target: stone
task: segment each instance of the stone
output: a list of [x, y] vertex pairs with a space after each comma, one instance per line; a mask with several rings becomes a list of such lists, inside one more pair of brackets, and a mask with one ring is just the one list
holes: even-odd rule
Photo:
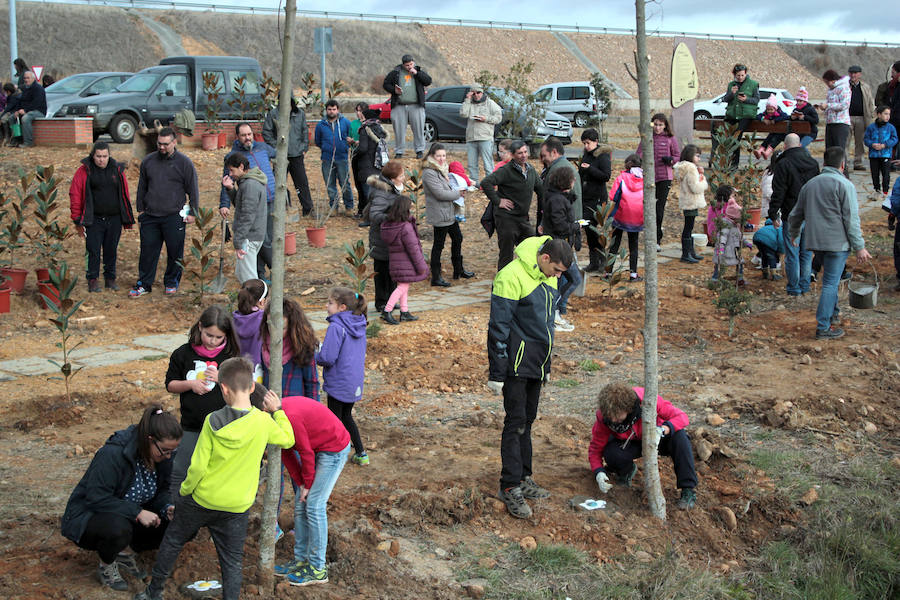
[[728, 530], [733, 531], [737, 528], [737, 520], [734, 512], [729, 508], [724, 506], [720, 506], [715, 510]]
[[485, 593], [485, 588], [488, 583], [487, 580], [481, 579], [472, 579], [462, 583], [462, 586], [468, 597], [478, 599], [483, 598]]
[[818, 500], [819, 496], [817, 490], [812, 486], [800, 499], [800, 501], [803, 505], [808, 506], [812, 504]]
[[497, 561], [490, 557], [481, 557], [478, 562], [479, 567], [486, 569], [494, 569], [497, 565]]
[[719, 426], [727, 422], [721, 416], [715, 413], [711, 413], [713, 414], [708, 415], [706, 419], [707, 423], [712, 426]]
[[696, 293], [696, 286], [692, 284], [684, 284], [682, 288], [682, 292], [685, 297], [691, 298], [695, 297]]
[[719, 453], [723, 456], [727, 458], [736, 458], [738, 455], [737, 451], [728, 446], [724, 444], [720, 444], [718, 448]]
[[877, 432], [877, 426], [873, 423], [869, 421], [864, 421], [864, 431], [868, 434], [873, 434]]
[[809, 365], [813, 362], [811, 358], [808, 354], [804, 354], [801, 358], [800, 360], [801, 364]]
[[713, 450], [712, 444], [704, 439], [700, 439], [695, 445], [696, 454], [698, 459], [703, 462], [707, 461], [711, 457]]
[[75, 445], [73, 450], [75, 456], [81, 456], [84, 454], [84, 450], [82, 446], [80, 445]]
[[376, 547], [377, 550], [384, 552], [388, 552], [391, 546], [391, 541], [387, 540], [380, 542]]
[[623, 353], [619, 352], [621, 353], [617, 353], [609, 360], [610, 364], [618, 364], [622, 361], [624, 357]]
[[506, 511], [506, 507], [503, 502], [496, 498], [490, 498], [488, 503], [490, 503], [494, 513], [502, 514]]
[[390, 541], [388, 552], [391, 557], [395, 557], [399, 555], [400, 551], [400, 544], [398, 540], [395, 539]]
[[642, 550], [637, 550], [634, 554], [635, 559], [641, 562], [646, 563], [652, 562], [653, 558], [650, 554]]
[[537, 548], [537, 543], [534, 537], [530, 536], [525, 536], [519, 540], [519, 545], [523, 550], [528, 551], [533, 550]]

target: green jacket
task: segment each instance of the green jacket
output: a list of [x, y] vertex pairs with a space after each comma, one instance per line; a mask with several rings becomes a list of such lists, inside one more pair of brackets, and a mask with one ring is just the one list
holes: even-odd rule
[[559, 294], [557, 290], [558, 278], [544, 276], [537, 263], [538, 251], [543, 244], [553, 238], [549, 236], [529, 237], [515, 248], [515, 259], [498, 272], [494, 278], [488, 332], [489, 380], [494, 381], [505, 381], [509, 376], [544, 380], [549, 373], [554, 331], [554, 314]]
[[280, 410], [270, 415], [254, 407], [247, 411], [239, 410], [227, 406], [207, 415], [191, 459], [191, 463], [180, 489], [180, 496], [191, 495], [196, 502], [207, 509], [235, 513], [246, 512], [254, 502], [259, 484], [260, 463], [268, 444], [275, 444], [285, 449], [292, 447], [295, 442], [293, 430], [284, 412]]
[[[759, 83], [747, 77], [741, 85], [736, 80], [732, 80], [728, 85], [724, 100], [727, 104], [725, 118], [731, 120], [738, 120], [746, 118], [754, 118], [758, 115], [759, 91]], [[746, 100], [742, 102], [738, 100], [737, 95], [731, 92], [731, 87], [739, 84], [739, 93], [744, 93], [746, 96]]]

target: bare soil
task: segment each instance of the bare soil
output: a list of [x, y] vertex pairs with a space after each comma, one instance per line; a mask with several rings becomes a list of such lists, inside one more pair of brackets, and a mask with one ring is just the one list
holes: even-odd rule
[[[418, 323], [384, 328], [368, 345], [366, 394], [355, 413], [373, 462], [368, 467], [346, 466], [330, 502], [330, 584], [306, 591], [280, 584], [271, 594], [278, 598], [458, 598], [466, 557], [490, 554], [529, 535], [540, 544], [564, 544], [583, 550], [601, 564], [642, 551], [654, 556], [671, 546], [693, 567], [739, 573], [764, 543], [804, 527], [804, 509], [746, 460], [750, 452], [788, 447], [817, 447], [822, 461], [851, 456], [897, 456], [899, 370], [896, 344], [898, 300], [892, 277], [883, 284], [876, 311], [843, 310], [846, 338], [825, 343], [813, 339], [816, 296], [790, 301], [781, 282], [764, 281], [750, 266], [748, 271], [753, 313], [738, 318], [734, 335], [729, 338], [727, 317], [712, 306], [713, 293], [704, 286], [711, 269], [708, 258], [695, 267], [673, 262], [660, 265], [660, 393], [690, 414], [694, 446], [710, 451], [707, 460], [699, 461], [699, 501], [694, 511], [678, 511], [671, 462], [659, 459], [669, 515], [665, 524], [649, 519], [640, 473], [633, 489], [613, 488], [607, 511], [575, 512], [568, 503], [573, 497], [598, 495], [586, 460], [597, 390], [609, 381], [643, 382], [643, 287], [629, 285], [607, 294], [599, 279], [590, 278], [587, 297], [571, 299], [569, 317], [576, 331], [557, 335], [551, 381], [545, 388], [534, 433], [535, 478], [554, 495], [535, 504], [534, 518], [515, 521], [496, 498], [503, 403], [485, 390], [487, 302], [450, 310], [421, 312]], [[61, 377], [21, 377], [0, 383], [0, 591], [3, 598], [94, 599], [111, 597], [95, 581], [96, 557], [59, 536], [59, 520], [68, 496], [95, 452], [112, 432], [135, 421], [143, 405], [156, 400], [176, 409], [179, 401], [162, 387], [168, 356], [83, 371], [73, 379], [73, 399], [67, 402]], [[200, 310], [188, 282], [174, 298], [152, 295], [132, 301], [125, 295], [136, 274], [138, 235], [132, 231], [121, 238], [119, 265], [122, 291], [91, 294], [79, 314], [100, 317], [75, 327], [73, 340], [94, 346], [130, 342], [135, 336], [186, 331]], [[322, 309], [329, 286], [345, 283], [342, 244], [366, 236], [355, 220], [339, 214], [328, 221], [328, 247], [314, 250], [300, 240], [298, 254], [287, 258], [286, 292], [309, 310]], [[0, 360], [52, 354], [58, 337], [37, 302], [32, 275], [24, 296], [13, 297], [12, 313], [0, 315]], [[81, 155], [70, 150], [0, 150], [3, 189], [9, 192], [19, 165], [55, 164], [63, 179], [62, 198]], [[493, 276], [497, 248], [477, 224], [485, 197], [470, 197], [469, 221], [463, 225], [465, 262], [481, 279]], [[186, 546], [167, 590], [167, 598], [178, 598], [177, 585], [197, 579], [219, 577], [215, 553], [207, 534]], [[202, 205], [215, 207], [223, 152], [187, 151], [200, 173]], [[881, 274], [892, 273], [890, 249], [881, 211], [868, 212], [863, 224]], [[244, 595], [257, 596], [258, 502], [245, 549]], [[307, 163], [314, 199], [324, 194], [315, 151]], [[67, 241], [67, 258], [77, 271], [84, 247], [75, 239]], [[292, 537], [289, 533], [277, 546], [278, 562], [291, 556]], [[291, 529], [291, 493], [280, 508], [282, 525]], [[203, 300], [228, 302], [237, 285], [231, 280], [224, 296]], [[666, 230], [676, 232], [681, 215], [668, 215]], [[35, 258], [22, 251], [22, 266], [36, 268]], [[423, 246], [430, 250], [429, 226], [422, 222]], [[697, 286], [693, 298], [682, 294], [686, 282]], [[307, 219], [287, 225], [302, 234]], [[411, 296], [430, 288], [424, 283], [412, 287]], [[116, 147], [113, 156], [127, 156], [128, 149]], [[88, 296], [81, 280], [76, 294]], [[136, 188], [136, 171], [128, 179]]]

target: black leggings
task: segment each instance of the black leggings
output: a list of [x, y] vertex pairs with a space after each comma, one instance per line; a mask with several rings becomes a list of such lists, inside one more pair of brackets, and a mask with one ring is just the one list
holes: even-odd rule
[[[638, 248], [639, 232], [632, 232], [627, 232], [628, 237], [629, 259], [629, 265], [631, 273], [637, 273], [638, 257]], [[612, 242], [609, 251], [609, 253], [614, 255], [618, 253], [622, 238], [623, 230], [614, 228], [612, 234]], [[611, 271], [612, 264], [609, 268]]]
[[662, 227], [667, 198], [669, 193], [672, 181], [670, 180], [661, 180], [656, 182], [655, 188], [656, 206], [656, 240], [658, 245], [661, 241], [663, 232]]
[[694, 227], [696, 216], [694, 215], [687, 215], [685, 211], [684, 218], [684, 225], [681, 236], [682, 239], [692, 239], [692, 234]]
[[97, 513], [92, 516], [88, 522], [87, 526], [78, 543], [81, 548], [97, 551], [102, 561], [108, 565], [116, 559], [117, 554], [129, 546], [137, 552], [159, 548], [162, 539], [168, 524], [168, 519], [162, 519], [159, 527], [145, 527], [118, 514], [106, 513]]
[[870, 158], [870, 167], [872, 180], [875, 192], [881, 191], [885, 193], [890, 193], [890, 159], [886, 158]]
[[347, 430], [350, 435], [356, 454], [362, 454], [365, 452], [357, 426], [352, 416], [352, 410], [355, 403], [346, 403], [331, 397], [326, 394], [327, 404], [328, 408], [338, 417]]

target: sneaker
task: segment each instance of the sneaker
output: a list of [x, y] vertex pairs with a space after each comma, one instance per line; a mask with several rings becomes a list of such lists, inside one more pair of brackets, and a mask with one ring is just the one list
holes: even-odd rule
[[277, 522], [276, 525], [276, 544], [283, 536], [284, 538], [284, 532], [283, 530]]
[[657, 253], [661, 252], [662, 248], [660, 244], [656, 244], [656, 251]]
[[574, 330], [574, 326], [568, 321], [556, 310], [554, 321], [555, 327], [557, 330], [569, 332]]
[[816, 339], [836, 339], [842, 337], [845, 332], [841, 328], [831, 327], [826, 330], [817, 330], [816, 335]]
[[275, 566], [274, 571], [275, 575], [281, 577], [302, 572], [308, 566], [308, 562], [304, 560], [296, 559], [291, 562]]
[[696, 502], [696, 494], [693, 488], [683, 488], [677, 504], [678, 509], [687, 510], [693, 508]]
[[416, 153], [416, 158], [420, 160], [424, 158], [424, 153], [423, 151], [419, 151], [417, 152]]
[[172, 287], [166, 286], [164, 292], [165, 296], [170, 296], [175, 295], [179, 287], [175, 286]]
[[118, 563], [115, 561], [109, 564], [100, 563], [97, 574], [101, 584], [113, 590], [120, 591], [127, 591], [129, 588], [127, 583], [122, 577], [119, 571]]
[[523, 479], [519, 486], [522, 492], [523, 497], [527, 499], [543, 499], [548, 498], [552, 495], [550, 491], [540, 486], [530, 476]]
[[150, 293], [150, 290], [146, 289], [142, 286], [138, 285], [130, 290], [128, 294], [130, 298], [136, 298]]
[[354, 454], [351, 460], [356, 464], [361, 466], [370, 465], [370, 459], [366, 452], [360, 453]]
[[308, 564], [306, 567], [299, 572], [287, 575], [287, 580], [290, 585], [299, 586], [304, 586], [324, 583], [328, 583], [328, 577], [327, 566], [321, 569], [317, 569]]
[[626, 487], [631, 487], [632, 481], [637, 472], [637, 465], [633, 463], [630, 471], [628, 474], [619, 477], [619, 482]]
[[101, 292], [101, 289], [98, 278], [92, 278], [88, 280], [88, 289], [89, 293], [97, 292], [96, 293]]
[[526, 503], [521, 486], [512, 487], [505, 489], [501, 488], [498, 494], [498, 498], [503, 501], [511, 515], [517, 518], [528, 518], [532, 516], [532, 511], [530, 506]]
[[155, 593], [150, 593], [149, 586], [142, 591], [134, 595], [133, 600], [163, 600], [163, 596], [162, 591]]
[[630, 282], [642, 282], [643, 278], [636, 273], [631, 273], [629, 279]]
[[759, 256], [753, 256], [750, 262], [758, 269], [762, 269], [762, 262]]
[[129, 554], [119, 553], [114, 561], [118, 566], [119, 570], [138, 579], [145, 579], [148, 575], [147, 571], [142, 568], [137, 562], [135, 554]]

